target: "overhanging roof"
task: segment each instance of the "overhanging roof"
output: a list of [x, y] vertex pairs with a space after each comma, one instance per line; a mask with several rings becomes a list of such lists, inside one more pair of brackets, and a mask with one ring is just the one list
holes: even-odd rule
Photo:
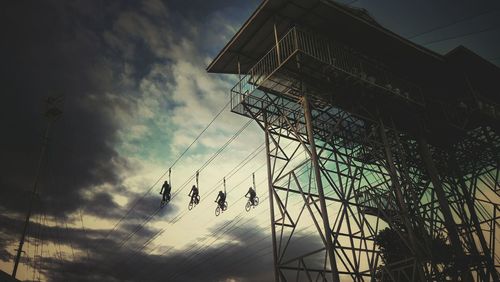
[[264, 0], [207, 68], [207, 72], [238, 74], [238, 59], [240, 62], [241, 72], [245, 73], [272, 47], [275, 41], [273, 27], [275, 23], [280, 37], [291, 27], [296, 24], [324, 34], [357, 50], [373, 57], [396, 69], [407, 69], [410, 64], [414, 67], [431, 68], [435, 69], [443, 67], [444, 60], [442, 56], [432, 51], [411, 42], [384, 28], [377, 23], [363, 10], [336, 3], [331, 0]]
[[499, 82], [500, 76], [500, 69], [495, 65], [481, 57], [465, 47], [461, 45], [451, 51], [445, 55], [446, 59], [451, 63], [456, 71], [460, 71], [465, 77], [462, 88], [467, 89], [472, 88], [474, 92], [473, 95], [480, 95], [482, 99], [486, 98], [490, 102], [500, 104], [500, 86]]

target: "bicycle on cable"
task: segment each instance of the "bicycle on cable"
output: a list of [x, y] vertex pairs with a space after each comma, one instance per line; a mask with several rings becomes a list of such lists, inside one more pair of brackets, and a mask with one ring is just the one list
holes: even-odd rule
[[188, 209], [191, 210], [192, 210], [192, 208], [199, 204], [200, 200], [199, 191], [198, 193], [198, 188], [194, 185], [193, 185], [191, 190], [189, 194], [187, 195], [191, 197], [190, 201], [188, 205]]
[[255, 188], [249, 187], [249, 188], [248, 192], [245, 195], [246, 198], [248, 198], [248, 200], [245, 206], [245, 210], [248, 212], [251, 208], [255, 208], [259, 203], [259, 199], [256, 195], [255, 176], [254, 172], [252, 175], [253, 181], [253, 187]]
[[160, 207], [163, 207], [168, 204], [171, 198], [171, 187], [167, 180], [165, 181], [161, 188], [160, 194], [162, 195], [162, 199], [160, 205]]
[[251, 187], [250, 187], [246, 195], [244, 196], [249, 199], [248, 200], [245, 206], [245, 210], [249, 212], [251, 208], [255, 208], [259, 203], [259, 199], [256, 195], [256, 194], [255, 190]]
[[222, 212], [227, 210], [228, 205], [226, 201], [225, 200], [226, 197], [224, 192], [220, 191], [215, 202], [218, 204], [215, 210], [215, 215], [217, 216]]
[[171, 185], [168, 183], [171, 183], [171, 168], [169, 168], [169, 179], [168, 181], [164, 181], [164, 183], [162, 186], [160, 191], [160, 195], [162, 195], [162, 199], [160, 203], [160, 208], [162, 208], [169, 203], [169, 202], [171, 198]]
[[197, 205], [198, 205], [200, 201], [199, 190], [199, 183], [198, 181], [199, 173], [197, 170], [196, 175], [196, 185], [193, 185], [191, 190], [189, 194], [187, 195], [191, 197], [188, 205], [188, 209], [191, 210]]
[[219, 192], [215, 201], [217, 204], [217, 206], [215, 210], [215, 214], [216, 216], [220, 215], [220, 213], [227, 210], [228, 205], [226, 201], [226, 186], [225, 177], [224, 180], [224, 192], [220, 191]]

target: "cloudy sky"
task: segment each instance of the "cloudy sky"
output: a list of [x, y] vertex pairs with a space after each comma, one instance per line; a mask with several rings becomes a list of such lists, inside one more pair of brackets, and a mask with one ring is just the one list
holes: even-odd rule
[[[10, 273], [28, 205], [47, 121], [42, 117], [46, 97], [64, 95], [63, 114], [52, 127], [46, 156], [43, 160], [38, 189], [18, 277], [27, 281], [103, 281], [226, 280], [259, 281], [272, 279], [269, 232], [262, 134], [256, 125], [226, 109], [172, 168], [173, 202], [159, 210], [160, 182], [169, 179], [165, 173], [211, 120], [228, 103], [230, 89], [235, 82], [235, 77], [205, 73], [205, 68], [261, 1], [226, 0], [70, 1], [42, 1], [10, 1], [2, 3], [0, 64], [2, 97], [0, 157], [0, 270]], [[345, 0], [340, 2], [367, 9], [378, 22], [399, 34], [442, 54], [461, 44], [500, 66], [500, 2], [492, 0], [474, 1], [455, 1]], [[217, 218], [213, 215], [215, 197], [224, 176], [227, 180], [229, 210]], [[253, 171], [262, 205], [245, 213], [243, 195], [251, 184]], [[202, 203], [188, 213], [187, 208], [189, 187], [194, 183], [193, 174], [200, 169], [199, 181]], [[245, 129], [222, 152], [217, 151], [241, 129]], [[215, 156], [208, 166], [203, 165]]]

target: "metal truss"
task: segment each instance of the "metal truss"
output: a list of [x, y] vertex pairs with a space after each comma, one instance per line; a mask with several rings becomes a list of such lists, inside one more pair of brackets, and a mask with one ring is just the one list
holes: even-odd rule
[[[264, 131], [266, 144], [269, 194], [275, 275], [276, 281], [430, 281], [435, 280], [498, 281], [499, 256], [495, 254], [495, 234], [500, 222], [498, 217], [500, 190], [499, 174], [500, 138], [490, 127], [481, 127], [468, 133], [467, 137], [454, 145], [444, 148], [429, 145], [423, 136], [400, 132], [387, 117], [365, 109], [366, 105], [329, 99], [331, 91], [347, 92], [362, 86], [365, 90], [404, 100], [413, 107], [424, 107], [417, 88], [399, 79], [378, 67], [372, 66], [367, 59], [348, 52], [346, 48], [293, 28], [238, 83], [231, 91], [232, 111], [254, 119]], [[407, 251], [405, 257], [397, 261], [385, 261], [375, 241], [378, 234], [386, 228], [393, 230]], [[447, 264], [436, 259], [435, 238], [444, 238], [449, 249], [451, 258]]]

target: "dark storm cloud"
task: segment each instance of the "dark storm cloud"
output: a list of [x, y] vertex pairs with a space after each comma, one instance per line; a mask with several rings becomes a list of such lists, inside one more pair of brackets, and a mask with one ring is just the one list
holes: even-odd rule
[[[154, 212], [160, 206], [160, 199], [155, 193], [149, 194], [145, 196], [140, 193], [133, 193], [128, 191], [120, 194], [132, 200], [123, 207], [114, 202], [110, 194], [106, 192], [97, 192], [92, 195], [90, 199], [88, 199], [84, 210], [85, 214], [88, 214], [115, 220], [121, 218], [128, 210], [133, 209], [133, 211], [127, 217], [128, 221], [141, 220]], [[157, 214], [160, 216], [170, 214], [178, 210], [173, 205], [169, 205], [163, 209]]]
[[[46, 124], [42, 117], [42, 101], [49, 95], [65, 95], [64, 114], [54, 125], [47, 158], [44, 162], [38, 201], [35, 207], [35, 213], [43, 212], [78, 225], [78, 219], [75, 212], [81, 210], [86, 214], [116, 222], [134, 205], [134, 211], [110, 234], [110, 228], [96, 230], [32, 224], [32, 230], [45, 229], [46, 240], [63, 244], [89, 254], [77, 257], [75, 261], [44, 257], [43, 272], [52, 281], [214, 281], [230, 278], [252, 281], [265, 281], [272, 277], [270, 249], [270, 235], [252, 225], [234, 229], [224, 235], [225, 243], [218, 242], [199, 249], [195, 245], [182, 252], [167, 252], [163, 255], [152, 255], [139, 250], [148, 240], [160, 231], [144, 223], [158, 207], [159, 196], [156, 188], [135, 206], [135, 200], [143, 193], [135, 193], [123, 182], [124, 178], [137, 172], [138, 165], [127, 161], [116, 149], [120, 142], [118, 132], [123, 125], [118, 118], [118, 112], [135, 112], [137, 105], [128, 98], [138, 96], [139, 81], [149, 73], [154, 64], [167, 64], [173, 59], [166, 45], [180, 42], [189, 36], [200, 58], [213, 57], [227, 41], [228, 30], [240, 26], [260, 1], [199, 0], [193, 1], [55, 1], [11, 1], [3, 5], [0, 15], [2, 38], [0, 57], [2, 108], [0, 112], [0, 125], [4, 130], [0, 143], [0, 212], [0, 260], [6, 261], [12, 258], [5, 249], [18, 239], [23, 222], [20, 218], [25, 212], [32, 187], [44, 129]], [[387, 8], [397, 2], [387, 0], [385, 6], [367, 1], [355, 3], [367, 8], [391, 28], [397, 27], [404, 34], [413, 34], [428, 27], [419, 28], [421, 20], [416, 12], [411, 20], [411, 29], [407, 33], [402, 20], [407, 18], [404, 13], [392, 13], [402, 6]], [[150, 220], [169, 219], [180, 210], [168, 205]], [[295, 248], [303, 250], [310, 247], [315, 238], [305, 236]], [[115, 193], [132, 200], [121, 208], [112, 198]], [[142, 183], [139, 191], [145, 191], [151, 183]], [[434, 20], [429, 27], [446, 22]], [[222, 224], [211, 230], [215, 235]], [[449, 1], [448, 7], [455, 7], [454, 2]], [[120, 93], [112, 98], [108, 93]], [[431, 1], [423, 1], [432, 8]], [[194, 58], [176, 58], [184, 61]]]
[[[1, 14], [2, 43], [0, 52], [3, 101], [4, 107], [0, 114], [0, 125], [10, 133], [3, 136], [0, 146], [2, 161], [0, 165], [0, 206], [2, 213], [0, 220], [0, 259], [5, 261], [13, 259], [6, 249], [18, 239], [29, 200], [46, 123], [42, 116], [44, 99], [50, 95], [64, 95], [63, 116], [53, 124], [46, 156], [43, 162], [33, 218], [45, 213], [51, 219], [57, 218], [59, 225], [46, 227], [33, 219], [26, 244], [33, 244], [33, 230], [44, 230], [44, 240], [91, 254], [74, 261], [44, 258], [43, 271], [51, 281], [125, 281], [133, 276], [133, 281], [140, 281], [132, 270], [152, 267], [150, 272], [157, 271], [168, 261], [173, 263], [192, 254], [176, 254], [172, 256], [151, 256], [138, 251], [146, 241], [160, 231], [144, 223], [159, 205], [157, 192], [147, 196], [134, 206], [134, 211], [111, 233], [107, 229], [97, 230], [66, 227], [61, 224], [69, 220], [78, 225], [78, 212], [115, 222], [122, 217], [142, 194], [133, 192], [122, 181], [138, 170], [138, 165], [127, 161], [116, 149], [121, 141], [117, 133], [123, 125], [117, 116], [117, 112], [132, 112], [136, 110], [132, 97], [137, 95], [140, 80], [148, 74], [154, 64], [168, 64], [171, 59], [165, 45], [190, 36], [202, 54], [214, 47], [203, 28], [208, 22], [218, 22], [221, 11], [231, 11], [228, 18], [243, 21], [244, 17], [237, 17], [242, 10], [249, 14], [251, 9], [232, 2], [220, 1], [208, 4], [204, 1], [164, 1], [135, 2], [131, 1], [35, 1], [31, 2], [11, 2], [4, 5]], [[167, 206], [151, 218], [151, 222], [161, 219], [168, 219], [177, 209], [173, 206]], [[131, 200], [121, 208], [112, 198], [115, 193]], [[222, 34], [217, 26], [211, 34]], [[141, 192], [149, 188], [149, 183], [142, 185]], [[210, 247], [213, 256], [220, 251]], [[217, 49], [224, 43], [219, 39]], [[120, 93], [109, 97], [108, 93]]]
[[4, 233], [0, 233], [0, 261], [8, 261], [12, 259], [13, 259], [13, 257], [6, 249], [10, 244], [14, 243], [17, 238], [13, 238]]
[[[2, 157], [2, 188], [0, 192], [0, 204], [9, 210], [23, 212], [26, 208], [27, 196], [32, 187], [44, 129], [47, 125], [42, 116], [44, 99], [50, 95], [65, 95], [64, 112], [63, 117], [55, 123], [41, 173], [40, 196], [45, 203], [46, 213], [64, 215], [86, 204], [82, 192], [103, 184], [115, 185], [121, 183], [121, 173], [134, 170], [114, 149], [118, 125], [109, 110], [117, 106], [103, 97], [106, 92], [113, 91], [114, 66], [102, 53], [103, 44], [97, 32], [84, 24], [88, 20], [74, 11], [74, 2], [10, 2], [3, 9], [2, 22], [3, 32], [1, 76], [2, 80], [3, 104], [7, 105], [0, 115], [3, 128], [8, 128], [10, 133], [2, 139], [0, 148]], [[96, 8], [96, 25], [105, 25], [103, 14], [111, 13]], [[95, 95], [98, 102], [89, 104], [89, 95]]]
[[[64, 216], [83, 206], [95, 213], [116, 217], [115, 212], [104, 210], [117, 208], [109, 193], [117, 193], [122, 187], [123, 176], [134, 173], [134, 165], [129, 163], [115, 150], [118, 143], [117, 131], [122, 125], [116, 118], [116, 109], [126, 112], [133, 112], [135, 105], [128, 99], [111, 99], [106, 94], [110, 92], [123, 92], [122, 97], [133, 95], [141, 78], [148, 73], [154, 63], [169, 63], [164, 44], [171, 38], [175, 41], [194, 32], [201, 35], [203, 30], [193, 31], [193, 26], [200, 26], [222, 10], [231, 10], [230, 16], [236, 16], [242, 8], [234, 4], [228, 5], [227, 1], [219, 1], [208, 4], [204, 1], [176, 1], [172, 2], [148, 1], [143, 3], [116, 1], [97, 2], [83, 1], [47, 1], [43, 2], [11, 2], [3, 9], [2, 22], [3, 43], [1, 53], [2, 62], [1, 71], [5, 107], [1, 114], [2, 128], [9, 128], [9, 133], [2, 139], [0, 149], [3, 161], [0, 165], [1, 175], [0, 205], [17, 212], [26, 210], [27, 196], [32, 187], [44, 129], [46, 124], [41, 115], [43, 108], [42, 102], [49, 95], [65, 95], [64, 114], [53, 126], [48, 153], [42, 172], [40, 194], [44, 201], [47, 213]], [[83, 196], [84, 192], [103, 184], [112, 185], [112, 189], [90, 198]], [[196, 36], [203, 39], [211, 36]]]
[[[136, 167], [125, 160], [116, 150], [118, 141], [117, 132], [121, 125], [115, 117], [116, 108], [124, 112], [132, 111], [134, 106], [121, 100], [109, 99], [105, 94], [121, 90], [120, 80], [123, 68], [121, 57], [108, 48], [101, 35], [103, 30], [109, 28], [120, 12], [120, 1], [103, 3], [83, 1], [77, 2], [43, 1], [4, 3], [1, 14], [2, 43], [0, 53], [2, 63], [0, 67], [2, 99], [3, 108], [0, 114], [0, 125], [10, 134], [3, 134], [0, 143], [0, 186], [0, 206], [2, 213], [0, 220], [0, 260], [7, 261], [13, 259], [6, 247], [16, 244], [24, 221], [13, 219], [24, 215], [27, 209], [46, 123], [43, 118], [43, 100], [50, 95], [65, 95], [63, 115], [54, 125], [40, 175], [38, 194], [35, 201], [33, 219], [41, 212], [66, 220], [79, 221], [73, 216], [78, 209], [102, 219], [118, 220], [129, 206], [122, 208], [113, 201], [111, 194], [118, 193], [133, 198], [142, 195], [130, 192], [122, 183], [124, 176], [134, 173]], [[108, 237], [108, 230], [88, 230], [84, 233], [82, 229], [42, 226], [32, 221], [29, 230], [46, 230], [44, 240], [56, 242], [78, 250], [89, 250], [91, 254], [117, 250], [134, 226], [132, 222], [142, 220], [149, 211], [147, 205], [158, 207], [158, 197], [146, 197], [128, 219], [129, 225], [120, 226]], [[130, 245], [140, 244], [142, 238], [146, 238], [155, 232], [147, 226], [142, 226], [130, 240]], [[147, 62], [141, 61], [135, 69], [147, 69]], [[54, 271], [54, 263], [46, 265], [46, 271]], [[170, 208], [162, 210], [160, 217], [174, 210]], [[112, 188], [97, 189], [101, 185]]]
[[[132, 230], [135, 230], [138, 225], [131, 225], [121, 226], [109, 236], [109, 230], [105, 229], [86, 229], [70, 227], [61, 222], [54, 226], [49, 226], [41, 224], [37, 222], [33, 222], [30, 226], [26, 239], [25, 246], [29, 245], [40, 244], [41, 239], [45, 246], [52, 244], [56, 246], [56, 249], [63, 247], [72, 249], [71, 253], [81, 251], [80, 257], [77, 252], [76, 260], [81, 260], [88, 262], [89, 257], [99, 260], [102, 264], [110, 260], [114, 262], [121, 261], [125, 257], [122, 255], [138, 254], [142, 247], [148, 239], [159, 233], [161, 230], [152, 228], [146, 225], [141, 227], [135, 236], [130, 236]], [[12, 236], [13, 232], [12, 227], [20, 225], [23, 221], [0, 215], [0, 225], [1, 237], [0, 246], [5, 247], [9, 244], [15, 242], [18, 238]], [[46, 271], [61, 271], [52, 267], [54, 260], [53, 258], [46, 258], [47, 264]], [[0, 255], [0, 260], [7, 261], [13, 258], [11, 255], [4, 251]], [[69, 263], [74, 259], [69, 257], [68, 260], [64, 260], [56, 262], [62, 264]]]
[[[272, 275], [271, 241], [268, 233], [258, 226], [251, 223], [243, 226], [239, 226], [227, 220], [217, 225], [210, 230], [212, 235], [204, 238], [182, 251], [174, 251], [168, 248], [158, 255], [150, 254], [154, 246], [144, 247], [147, 241], [128, 242], [124, 247], [117, 235], [103, 241], [97, 240], [91, 240], [87, 238], [102, 238], [100, 231], [95, 231], [84, 238], [74, 234], [75, 238], [81, 238], [79, 246], [83, 250], [88, 250], [90, 255], [82, 255], [73, 260], [61, 260], [54, 258], [43, 258], [44, 274], [48, 276], [49, 281], [221, 281], [231, 278], [241, 281], [268, 281]], [[291, 248], [297, 248], [302, 250], [311, 249], [317, 240], [314, 236], [306, 235], [296, 235], [295, 239], [297, 243]], [[162, 230], [148, 230], [146, 238], [157, 234]]]
[[[203, 246], [194, 246], [188, 251], [178, 252], [168, 251], [161, 255], [153, 255], [127, 248], [115, 249], [111, 255], [97, 252], [89, 257], [83, 257], [79, 260], [62, 262], [48, 257], [44, 263], [50, 281], [219, 281], [229, 278], [233, 278], [243, 281], [263, 281], [268, 280], [271, 274], [272, 261], [268, 253], [270, 246], [269, 236], [255, 225], [251, 225], [230, 230], [223, 238], [227, 239], [224, 244], [219, 241], [215, 244]], [[209, 237], [207, 242], [211, 243], [214, 238]], [[225, 224], [225, 222], [216, 227], [213, 231]]]

